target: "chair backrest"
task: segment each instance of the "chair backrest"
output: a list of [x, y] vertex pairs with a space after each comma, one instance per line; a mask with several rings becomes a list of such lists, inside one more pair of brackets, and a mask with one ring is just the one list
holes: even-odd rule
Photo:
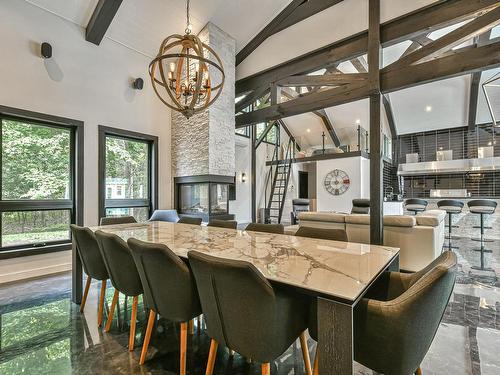
[[423, 206], [423, 208], [427, 207], [428, 203], [426, 200], [422, 199], [414, 198], [410, 198], [412, 199], [406, 199], [405, 204], [406, 207], [408, 205]]
[[253, 223], [249, 223], [245, 229], [247, 231], [253, 231], [270, 233], [279, 234], [284, 234], [284, 226], [281, 224], [269, 224]]
[[449, 199], [444, 199], [446, 200], [441, 200], [437, 202], [437, 206], [440, 207], [453, 207], [462, 208], [464, 207], [464, 203], [461, 201]]
[[295, 234], [295, 236], [313, 238], [327, 240], [343, 241], [347, 243], [348, 239], [347, 234], [345, 230], [341, 229], [333, 229], [317, 228], [301, 226]]
[[369, 214], [370, 212], [370, 200], [368, 199], [353, 199], [352, 202], [352, 206], [351, 213], [354, 214]]
[[126, 242], [116, 235], [98, 230], [95, 233], [96, 238], [113, 286], [127, 296], [136, 296], [143, 293], [142, 284], [131, 252]]
[[233, 229], [237, 229], [237, 221], [231, 220], [226, 220], [210, 219], [208, 224], [207, 226], [211, 227], [215, 227]]
[[101, 226], [108, 225], [115, 225], [122, 224], [137, 223], [136, 219], [132, 216], [112, 216], [110, 217], [102, 217], [100, 220], [100, 224]]
[[269, 332], [273, 332], [273, 328], [276, 304], [275, 292], [270, 284], [253, 265], [248, 262], [218, 258], [192, 250], [188, 254], [190, 264], [196, 279], [202, 308], [207, 325], [208, 335], [219, 343], [245, 355], [254, 351], [256, 345], [264, 345], [261, 338], [269, 336]]
[[71, 224], [70, 226], [75, 245], [82, 262], [85, 273], [93, 279], [102, 280], [108, 279], [109, 276], [96, 239], [94, 233], [88, 228]]
[[[359, 317], [355, 323], [355, 327], [359, 327], [355, 334], [357, 361], [369, 367], [378, 372], [390, 374], [400, 374], [413, 373], [421, 364], [434, 338], [443, 316], [454, 287], [456, 275], [457, 261], [456, 255], [450, 251], [446, 251], [428, 266], [414, 275], [406, 290], [395, 299], [385, 302], [379, 302], [371, 300], [362, 300], [358, 309]], [[366, 309], [370, 317], [361, 313]], [[367, 321], [371, 321], [370, 325], [363, 326]]]
[[172, 222], [176, 223], [179, 219], [178, 212], [174, 209], [170, 209], [172, 210], [155, 210], [149, 220], [150, 221], [155, 221]]
[[310, 209], [310, 200], [308, 199], [301, 198], [297, 198], [292, 200], [292, 206], [293, 212], [309, 211]]
[[186, 216], [182, 216], [177, 223], [187, 224], [196, 225], [201, 225], [202, 221], [202, 218]]
[[487, 207], [496, 208], [498, 203], [492, 200], [476, 199], [478, 200], [472, 200], [467, 203], [468, 206], [471, 207]]
[[185, 322], [200, 314], [201, 310], [195, 280], [187, 264], [175, 254], [165, 245], [145, 242], [131, 238], [127, 242], [134, 259], [144, 290], [144, 298], [146, 306], [167, 319], [178, 322]]

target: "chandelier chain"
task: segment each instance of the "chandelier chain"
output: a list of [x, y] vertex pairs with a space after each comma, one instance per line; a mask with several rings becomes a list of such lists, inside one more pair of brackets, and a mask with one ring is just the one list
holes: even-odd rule
[[186, 31], [185, 29], [186, 34], [190, 34], [191, 33], [190, 22], [190, 0], [186, 0], [186, 19], [187, 17], [186, 24]]

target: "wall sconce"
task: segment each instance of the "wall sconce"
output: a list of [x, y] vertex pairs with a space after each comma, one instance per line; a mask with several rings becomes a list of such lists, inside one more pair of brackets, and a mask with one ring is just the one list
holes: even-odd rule
[[241, 182], [244, 183], [246, 182], [246, 175], [243, 171], [241, 174]]

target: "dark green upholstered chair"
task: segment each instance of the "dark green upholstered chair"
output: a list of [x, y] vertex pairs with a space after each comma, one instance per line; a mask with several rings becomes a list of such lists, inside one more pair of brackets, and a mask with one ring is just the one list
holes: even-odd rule
[[202, 219], [197, 217], [182, 216], [177, 223], [187, 224], [196, 225], [201, 225], [202, 221]]
[[320, 228], [306, 227], [300, 226], [294, 236], [313, 238], [318, 239], [329, 240], [342, 241], [347, 242], [348, 240], [347, 235], [345, 230], [341, 229], [330, 229]]
[[168, 210], [155, 210], [152, 215], [149, 221], [154, 221], [173, 222], [178, 222], [179, 218], [177, 211], [175, 209], [172, 209]]
[[352, 201], [352, 205], [351, 214], [369, 214], [370, 212], [370, 200], [368, 199], [353, 199]]
[[115, 225], [122, 224], [137, 223], [136, 219], [132, 216], [121, 216], [119, 217], [102, 217], [100, 220], [100, 224], [101, 226], [108, 225]]
[[306, 368], [311, 369], [304, 331], [307, 325], [308, 313], [308, 302], [299, 295], [292, 295], [287, 292], [274, 288], [252, 264], [244, 261], [222, 259], [191, 250], [188, 254], [189, 261], [197, 283], [202, 309], [211, 343], [206, 375], [212, 375], [218, 344], [223, 345], [262, 364], [262, 374], [270, 375], [270, 362], [280, 356], [300, 335]]
[[143, 364], [145, 360], [152, 330], [155, 323], [157, 314], [171, 321], [180, 323], [180, 374], [184, 375], [186, 371], [186, 355], [188, 322], [202, 313], [195, 280], [187, 264], [183, 261], [165, 245], [145, 242], [135, 239], [129, 239], [127, 242], [134, 258], [143, 285], [145, 306], [150, 309], [149, 318], [139, 364]]
[[284, 226], [281, 224], [269, 224], [253, 223], [249, 223], [245, 229], [247, 231], [253, 231], [270, 233], [279, 234], [284, 234]]
[[120, 292], [127, 297], [132, 296], [133, 300], [131, 318], [129, 340], [129, 351], [133, 350], [134, 346], [138, 298], [139, 295], [143, 294], [143, 288], [139, 274], [130, 250], [126, 242], [116, 235], [98, 230], [95, 233], [96, 238], [113, 286], [115, 290], [107, 321], [105, 328], [105, 333], [110, 330], [114, 313]]
[[[420, 366], [434, 338], [446, 308], [455, 284], [457, 259], [453, 252], [447, 251], [422, 270], [413, 274], [386, 272], [354, 309], [354, 334], [355, 360], [374, 371], [388, 375], [421, 374]], [[313, 303], [309, 331], [312, 338], [316, 341], [318, 336], [316, 318], [315, 303]], [[315, 357], [314, 373], [317, 374], [317, 355]]]
[[207, 226], [211, 227], [215, 227], [231, 229], [237, 229], [237, 221], [233, 220], [226, 220], [210, 219], [208, 224]]
[[87, 275], [86, 284], [80, 308], [80, 312], [84, 312], [84, 310], [92, 278], [101, 281], [101, 287], [100, 296], [98, 304], [98, 326], [102, 326], [103, 309], [107, 280], [109, 276], [96, 239], [94, 233], [88, 228], [71, 224], [70, 226], [76, 249], [82, 262], [85, 273]]

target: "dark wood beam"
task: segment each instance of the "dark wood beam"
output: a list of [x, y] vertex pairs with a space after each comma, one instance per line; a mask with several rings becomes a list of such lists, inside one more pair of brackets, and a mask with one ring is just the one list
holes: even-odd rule
[[246, 45], [240, 51], [236, 56], [236, 65], [238, 65], [254, 51], [260, 45], [268, 38], [276, 33], [285, 29], [317, 13], [342, 1], [343, 0], [294, 0], [286, 7], [268, 24]]
[[256, 132], [257, 128], [254, 126], [250, 128], [251, 148], [251, 219], [254, 224], [257, 218], [257, 207], [256, 178], [256, 147], [253, 146], [256, 144]]
[[401, 58], [389, 66], [391, 70], [396, 67], [417, 63], [422, 60], [426, 61], [438, 57], [440, 53], [450, 50], [454, 47], [472, 38], [489, 30], [499, 24], [500, 24], [500, 1], [497, 8], [489, 11], [473, 20], [432, 42], [408, 55]]
[[[468, 116], [468, 126], [470, 130], [474, 129], [476, 125], [477, 110], [478, 102], [478, 98], [481, 78], [482, 72], [478, 71], [471, 74], [470, 93], [469, 99]], [[487, 31], [489, 32], [484, 33], [479, 36], [475, 38], [475, 44], [474, 42], [475, 47], [485, 45], [489, 41], [491, 34], [491, 30]]]
[[358, 81], [366, 81], [368, 76], [366, 73], [348, 73], [344, 74], [336, 74], [314, 75], [309, 75], [291, 76], [283, 79], [277, 82], [278, 85], [283, 86], [301, 87], [318, 86], [323, 86], [338, 85], [350, 83]]
[[386, 93], [415, 86], [421, 84], [472, 73], [478, 71], [495, 68], [500, 66], [500, 42], [490, 44], [475, 48], [467, 48], [462, 51], [453, 53], [443, 57], [415, 65], [411, 65], [394, 70], [387, 70], [385, 67], [381, 72], [381, 87], [383, 92]]
[[[498, 0], [448, 0], [425, 8], [387, 22], [381, 26], [381, 42], [384, 47], [409, 39], [417, 38], [423, 34], [431, 32], [442, 27], [475, 17], [480, 13], [493, 8], [497, 6]], [[264, 84], [277, 81], [291, 75], [302, 74], [332, 66], [339, 62], [346, 61], [366, 53], [368, 41], [368, 32], [365, 31], [336, 42], [278, 65], [237, 81], [236, 88], [237, 95], [251, 90]]]
[[359, 73], [367, 73], [368, 71], [368, 65], [366, 61], [362, 55], [351, 60], [350, 61], [351, 63], [358, 72]]
[[368, 42], [368, 64], [369, 68], [368, 77], [370, 92], [370, 157], [370, 244], [383, 245], [383, 156], [381, 118], [381, 102], [380, 69], [382, 62], [382, 57], [380, 17], [380, 0], [369, 0], [369, 19]]
[[123, 0], [99, 0], [88, 24], [86, 28], [86, 40], [94, 44], [99, 45], [104, 37], [106, 32], [109, 27], [119, 8]]
[[394, 115], [392, 109], [392, 107], [389, 96], [388, 94], [384, 94], [383, 96], [382, 94], [382, 99], [386, 115], [391, 132], [392, 138], [397, 138], [398, 134], [397, 133], [397, 129], [395, 124]]
[[421, 47], [426, 45], [432, 42], [433, 40], [427, 37], [429, 36], [425, 35], [422, 35], [421, 37], [417, 37], [412, 39], [412, 42], [400, 57], [401, 58], [402, 58], [412, 53]]
[[332, 123], [328, 115], [324, 109], [319, 110], [312, 112], [321, 119], [332, 141], [336, 147], [339, 147], [341, 143], [336, 133]]
[[235, 104], [235, 113], [237, 113], [241, 111], [249, 106], [258, 99], [264, 96], [269, 90], [269, 86], [262, 86], [247, 94], [245, 97]]

